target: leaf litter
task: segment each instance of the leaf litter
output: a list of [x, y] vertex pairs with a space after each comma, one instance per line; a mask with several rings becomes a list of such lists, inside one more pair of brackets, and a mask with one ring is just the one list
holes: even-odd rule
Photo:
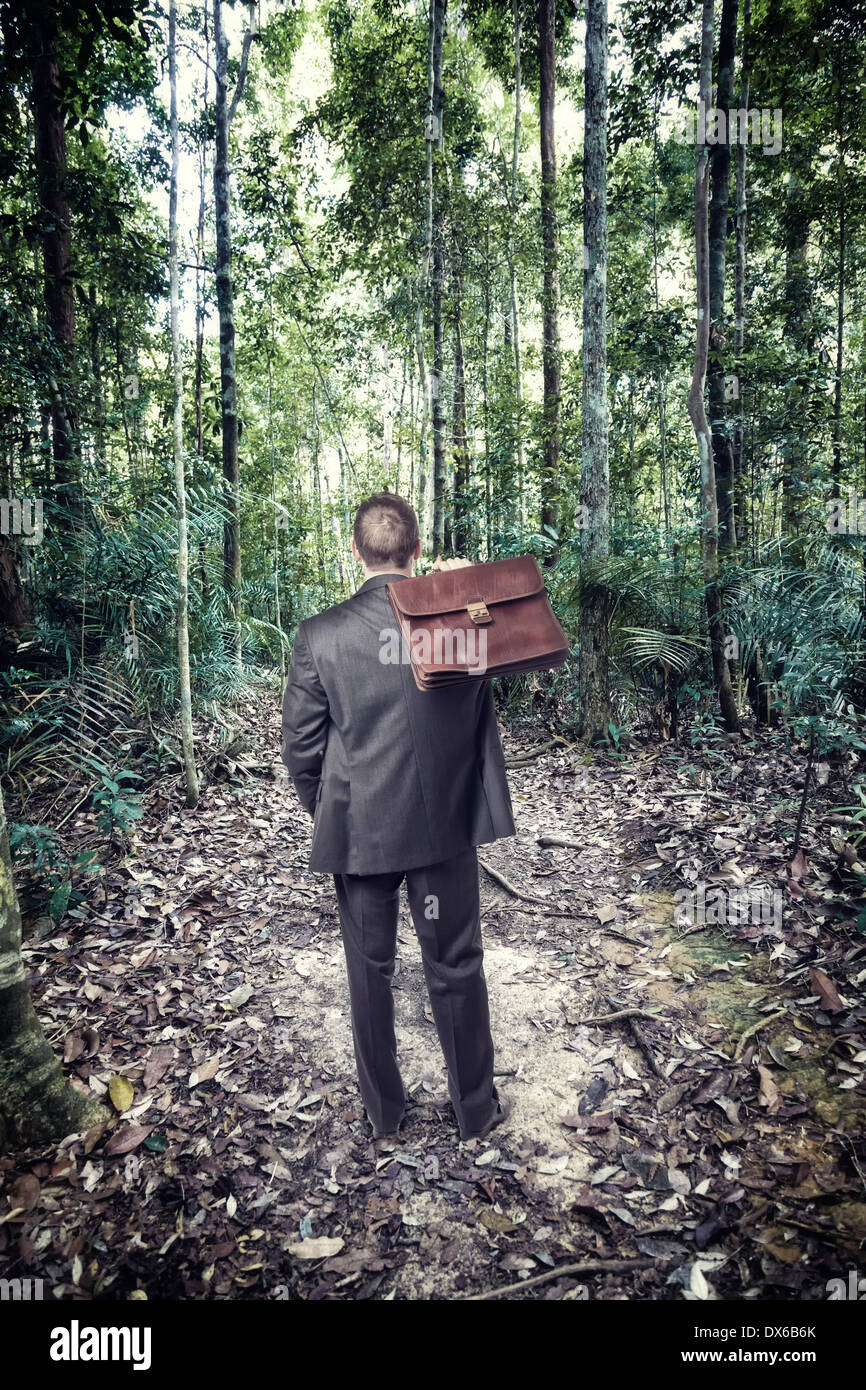
[[[341, 941], [330, 879], [306, 869], [309, 823], [281, 774], [277, 712], [262, 700], [251, 753], [228, 780], [212, 783], [195, 813], [180, 809], [168, 779], [154, 789], [130, 853], [54, 933], [28, 936], [25, 957], [36, 1006], [73, 1084], [111, 1104], [106, 1124], [38, 1151], [0, 1158], [0, 1276], [44, 1277], [56, 1298], [456, 1299], [508, 1290], [506, 1298], [573, 1299], [588, 1282], [590, 1298], [824, 1298], [826, 1281], [856, 1264], [865, 1238], [866, 947], [845, 907], [844, 863], [814, 809], [793, 868], [787, 861], [781, 800], [797, 769], [777, 743], [741, 751], [727, 770], [672, 749], [642, 750], [628, 763], [575, 761], [567, 748], [530, 758], [537, 735], [516, 727], [507, 736], [518, 836], [482, 848], [482, 916], [498, 1085], [514, 1104], [508, 1121], [484, 1141], [459, 1142], [407, 905], [402, 906], [394, 989], [400, 1061], [410, 1101], [399, 1139], [371, 1142], [356, 1086]], [[708, 892], [764, 883], [785, 896], [781, 920], [685, 924], [677, 914], [683, 891], [701, 883]], [[581, 1279], [557, 1270], [580, 1261], [595, 1263]]]

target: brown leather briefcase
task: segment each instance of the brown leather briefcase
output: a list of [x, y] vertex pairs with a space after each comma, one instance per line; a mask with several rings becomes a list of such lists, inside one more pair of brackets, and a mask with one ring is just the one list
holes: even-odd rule
[[386, 591], [401, 632], [418, 688], [428, 690], [462, 681], [553, 668], [563, 664], [568, 653], [568, 642], [547, 598], [539, 566], [533, 556], [528, 555], [467, 566], [387, 584]]

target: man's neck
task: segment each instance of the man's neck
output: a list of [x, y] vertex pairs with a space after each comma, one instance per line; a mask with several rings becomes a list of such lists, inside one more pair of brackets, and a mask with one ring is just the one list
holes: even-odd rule
[[413, 577], [414, 571], [414, 563], [406, 568], [394, 566], [372, 569], [364, 567], [364, 578], [365, 582], [370, 578], [382, 574], [398, 574], [409, 578]]

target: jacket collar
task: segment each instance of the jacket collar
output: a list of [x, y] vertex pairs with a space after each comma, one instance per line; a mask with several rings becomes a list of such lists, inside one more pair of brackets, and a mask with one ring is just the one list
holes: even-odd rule
[[360, 593], [382, 587], [391, 582], [409, 578], [404, 574], [393, 572], [384, 572], [370, 576], [355, 593]]

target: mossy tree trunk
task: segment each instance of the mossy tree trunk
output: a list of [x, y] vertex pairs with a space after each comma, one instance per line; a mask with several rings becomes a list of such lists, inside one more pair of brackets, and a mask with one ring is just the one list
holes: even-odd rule
[[64, 1077], [61, 1066], [46, 1039], [32, 1003], [21, 954], [21, 918], [12, 875], [11, 857], [3, 801], [0, 791], [0, 1148], [38, 1145], [76, 1131], [85, 1130], [106, 1117], [105, 1109], [95, 1100], [75, 1090]]

